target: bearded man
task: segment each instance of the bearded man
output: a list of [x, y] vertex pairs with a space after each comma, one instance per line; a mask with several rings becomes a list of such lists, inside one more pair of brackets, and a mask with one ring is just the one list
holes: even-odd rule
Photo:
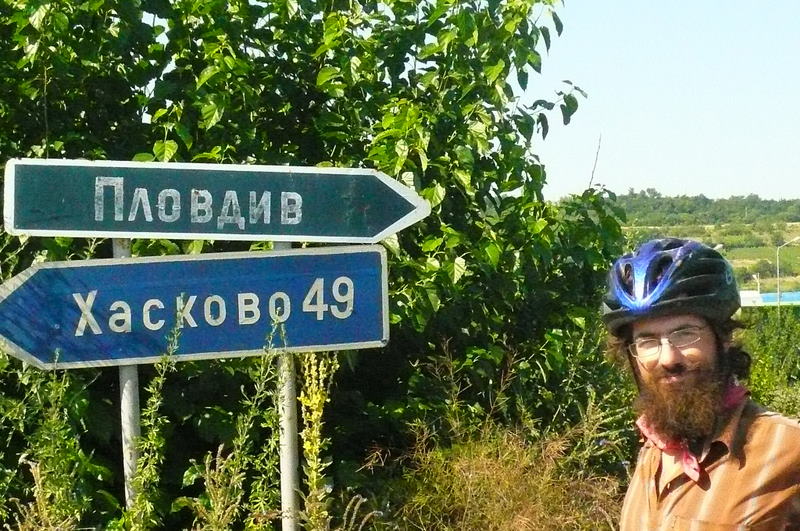
[[608, 276], [608, 291], [603, 302], [603, 320], [609, 332], [609, 346], [616, 358], [630, 367], [639, 392], [634, 406], [639, 417], [636, 423], [644, 441], [624, 502], [620, 527], [621, 531], [669, 530], [771, 530], [800, 529], [800, 423], [768, 411], [751, 401], [741, 382], [749, 373], [751, 357], [732, 342], [732, 332], [741, 325], [731, 318], [741, 304], [730, 264], [715, 250], [692, 240], [661, 239], [648, 242], [616, 261]]

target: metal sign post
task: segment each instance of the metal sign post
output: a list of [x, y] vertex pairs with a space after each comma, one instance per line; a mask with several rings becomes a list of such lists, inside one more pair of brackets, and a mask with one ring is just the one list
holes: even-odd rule
[[282, 531], [293, 531], [297, 529], [298, 515], [298, 498], [300, 489], [299, 472], [299, 455], [298, 448], [296, 374], [293, 354], [289, 352], [282, 352], [278, 359], [279, 381], [280, 469], [281, 511]]
[[[138, 365], [119, 365], [121, 435], [126, 507], [131, 509], [134, 499], [134, 492], [132, 484], [138, 459], [138, 452], [137, 443], [141, 433], [140, 422], [140, 411], [138, 375]], [[114, 239], [112, 243], [113, 247], [113, 255], [115, 259], [130, 258], [131, 241], [126, 239]]]
[[[281, 492], [281, 511], [282, 531], [296, 531], [298, 522], [298, 500], [300, 487], [299, 472], [298, 429], [296, 381], [296, 373], [293, 353], [284, 350], [278, 357], [279, 413], [279, 432]], [[277, 250], [286, 250], [291, 248], [291, 243], [276, 242], [273, 247]]]
[[137, 443], [141, 433], [140, 426], [140, 415], [138, 365], [121, 365], [119, 369], [120, 397], [121, 431], [124, 479], [125, 485], [125, 499], [126, 507], [131, 509], [134, 499], [133, 479], [135, 474], [138, 457]]

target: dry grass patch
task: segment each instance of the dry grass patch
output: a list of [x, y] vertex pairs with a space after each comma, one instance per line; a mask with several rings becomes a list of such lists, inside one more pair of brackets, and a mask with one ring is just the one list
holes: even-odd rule
[[413, 457], [415, 468], [406, 477], [410, 491], [406, 503], [398, 516], [403, 528], [433, 530], [495, 530], [499, 531], [587, 529], [613, 529], [621, 505], [620, 482], [615, 478], [596, 475], [571, 463], [568, 454], [571, 444], [569, 436], [554, 436], [531, 443], [515, 432], [497, 430], [447, 448], [425, 448], [424, 437]]

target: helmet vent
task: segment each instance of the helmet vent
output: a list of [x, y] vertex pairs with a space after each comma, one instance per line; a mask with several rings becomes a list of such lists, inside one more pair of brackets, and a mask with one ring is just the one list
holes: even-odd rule
[[633, 269], [630, 263], [626, 263], [624, 266], [621, 277], [622, 283], [624, 287], [626, 292], [631, 295], [633, 294], [633, 282], [634, 284], [633, 276]]
[[666, 272], [672, 264], [674, 260], [669, 256], [662, 256], [653, 266], [651, 272], [648, 276], [649, 281], [648, 286], [648, 293], [651, 293], [661, 282]]

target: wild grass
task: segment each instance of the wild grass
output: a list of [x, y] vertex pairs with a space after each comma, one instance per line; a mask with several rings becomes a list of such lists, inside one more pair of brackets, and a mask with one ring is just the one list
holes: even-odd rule
[[[236, 434], [229, 451], [222, 445], [217, 449], [216, 454], [208, 453], [201, 464], [194, 461], [184, 477], [184, 487], [202, 479], [204, 491], [197, 497], [180, 497], [173, 505], [173, 509], [188, 506], [194, 514], [193, 530], [225, 530], [233, 528], [243, 520], [247, 529], [271, 529], [270, 522], [278, 516], [279, 498], [277, 494], [279, 487], [279, 451], [277, 437], [279, 426], [277, 406], [278, 382], [277, 359], [282, 352], [273, 348], [275, 333], [282, 335], [282, 330], [276, 326], [268, 335], [263, 355], [251, 365], [249, 372], [252, 388], [247, 391], [243, 389], [240, 411], [236, 421]], [[260, 449], [253, 447], [253, 432], [260, 428], [267, 428], [268, 437]]]
[[20, 462], [32, 476], [33, 484], [28, 501], [11, 500], [18, 510], [12, 515], [18, 530], [67, 530], [76, 528], [89, 504], [89, 499], [81, 485], [80, 475], [85, 471], [86, 457], [80, 449], [77, 434], [69, 421], [66, 406], [69, 399], [71, 383], [67, 374], [59, 371], [40, 372], [26, 367], [28, 384], [28, 414], [40, 411], [41, 421], [31, 436], [27, 452], [20, 457]]
[[571, 433], [550, 435], [537, 440], [528, 440], [525, 435], [511, 429], [494, 426], [479, 435], [446, 448], [429, 444], [429, 436], [421, 426], [417, 444], [411, 458], [411, 467], [404, 479], [408, 500], [399, 509], [394, 519], [400, 528], [437, 531], [477, 529], [488, 530], [528, 530], [613, 529], [621, 506], [621, 483], [616, 477], [595, 474], [581, 466], [580, 460], [569, 456], [575, 447], [576, 438], [597, 437], [597, 427], [588, 421], [578, 425]]
[[48, 484], [49, 478], [43, 473], [41, 463], [25, 460], [21, 462], [28, 466], [33, 479], [33, 499], [25, 505], [16, 500], [11, 500], [17, 504], [18, 510], [14, 517], [16, 524], [16, 529], [20, 531], [38, 531], [42, 530], [55, 531], [76, 529], [79, 521], [78, 515], [60, 511], [58, 507], [64, 503], [59, 497], [60, 492]]
[[[618, 373], [603, 360], [601, 338], [589, 327], [548, 343], [551, 355], [571, 360], [560, 377], [558, 387], [564, 398], [548, 418], [523, 417], [516, 423], [485, 413], [481, 419], [469, 414], [470, 408], [465, 402], [465, 382], [459, 371], [448, 370], [448, 359], [442, 357], [430, 368], [442, 381], [440, 387], [449, 390], [442, 419], [422, 419], [414, 425], [415, 443], [409, 452], [395, 459], [377, 455], [365, 469], [378, 473], [382, 468], [399, 469], [402, 479], [383, 490], [390, 511], [376, 528], [442, 531], [469, 530], [516, 530], [614, 529], [621, 505], [631, 452], [628, 394]], [[514, 356], [508, 372], [495, 382], [489, 411], [501, 412], [521, 362]], [[601, 380], [586, 380], [592, 375], [606, 374]], [[539, 403], [540, 398], [528, 397], [531, 404]]]

